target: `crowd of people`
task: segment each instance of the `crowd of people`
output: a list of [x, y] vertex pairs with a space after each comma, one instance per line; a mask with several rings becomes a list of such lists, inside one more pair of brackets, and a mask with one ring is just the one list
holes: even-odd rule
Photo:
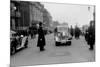
[[91, 21], [89, 26], [87, 30], [86, 30], [84, 34], [82, 34], [82, 32], [79, 27], [75, 26], [77, 27], [73, 28], [72, 27], [71, 25], [70, 32], [70, 33], [72, 36], [73, 38], [73, 36], [77, 39], [79, 39], [80, 35], [84, 36], [87, 43], [90, 47], [89, 50], [93, 50], [94, 49], [95, 41], [95, 22], [93, 21]]

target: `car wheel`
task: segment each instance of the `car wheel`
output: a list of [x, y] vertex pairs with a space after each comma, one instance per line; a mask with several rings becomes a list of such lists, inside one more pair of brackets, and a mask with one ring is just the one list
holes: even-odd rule
[[11, 49], [11, 55], [15, 54], [16, 50], [15, 46], [14, 48], [13, 46]]
[[58, 46], [59, 46], [59, 42], [55, 42], [55, 45]]
[[71, 41], [69, 41], [68, 44], [68, 46], [71, 46]]

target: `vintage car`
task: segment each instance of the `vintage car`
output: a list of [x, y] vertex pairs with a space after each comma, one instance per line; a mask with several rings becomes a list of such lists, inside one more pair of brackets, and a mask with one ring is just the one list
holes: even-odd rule
[[10, 31], [10, 53], [11, 55], [16, 53], [16, 51], [22, 48], [24, 48], [28, 47], [28, 37], [22, 34], [18, 35], [18, 32]]
[[72, 36], [71, 35], [69, 31], [68, 26], [58, 26], [57, 25], [56, 30], [54, 34], [55, 44], [57, 46], [64, 46], [71, 45]]

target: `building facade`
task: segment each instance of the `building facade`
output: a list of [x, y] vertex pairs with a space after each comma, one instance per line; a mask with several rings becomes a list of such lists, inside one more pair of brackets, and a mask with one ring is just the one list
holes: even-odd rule
[[50, 23], [52, 22], [52, 18], [49, 12], [45, 9], [43, 11], [43, 20], [44, 24], [46, 27], [50, 27]]
[[17, 29], [18, 26], [20, 22], [21, 15], [19, 7], [20, 7], [20, 2], [15, 1], [11, 1], [10, 10], [10, 28], [13, 30]]
[[11, 8], [10, 6], [11, 10], [10, 12], [11, 12], [10, 18], [11, 16], [11, 22], [10, 20], [11, 25], [11, 29], [16, 30], [24, 30], [32, 26], [36, 26], [39, 22], [41, 22], [46, 26], [48, 27], [50, 24], [49, 24], [51, 21], [51, 16], [49, 12], [44, 8], [44, 5], [39, 2], [35, 2], [25, 1], [17, 1], [11, 0]]
[[31, 26], [40, 22], [43, 22], [43, 15], [42, 8], [43, 10], [44, 6], [38, 2], [30, 2], [30, 26]]

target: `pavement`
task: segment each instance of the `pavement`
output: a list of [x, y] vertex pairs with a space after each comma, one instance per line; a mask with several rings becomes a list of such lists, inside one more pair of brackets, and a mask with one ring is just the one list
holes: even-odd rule
[[35, 39], [31, 39], [29, 36], [29, 39], [28, 48], [22, 50], [18, 52], [14, 55], [10, 57], [10, 65], [13, 66], [29, 66], [34, 65], [49, 64], [68, 63], [88, 62], [94, 62], [95, 60], [95, 50], [91, 51], [90, 52], [89, 47], [86, 42], [84, 38], [84, 37], [81, 36], [80, 39], [77, 40], [74, 38], [73, 37], [72, 44], [71, 46], [67, 46], [63, 47], [65, 46], [57, 47], [55, 46], [54, 35], [55, 34], [49, 34], [51, 35], [47, 35], [45, 36], [46, 40], [46, 44], [45, 48], [46, 50], [42, 52], [40, 52], [38, 47], [37, 46], [37, 38], [38, 40], [37, 36]]

